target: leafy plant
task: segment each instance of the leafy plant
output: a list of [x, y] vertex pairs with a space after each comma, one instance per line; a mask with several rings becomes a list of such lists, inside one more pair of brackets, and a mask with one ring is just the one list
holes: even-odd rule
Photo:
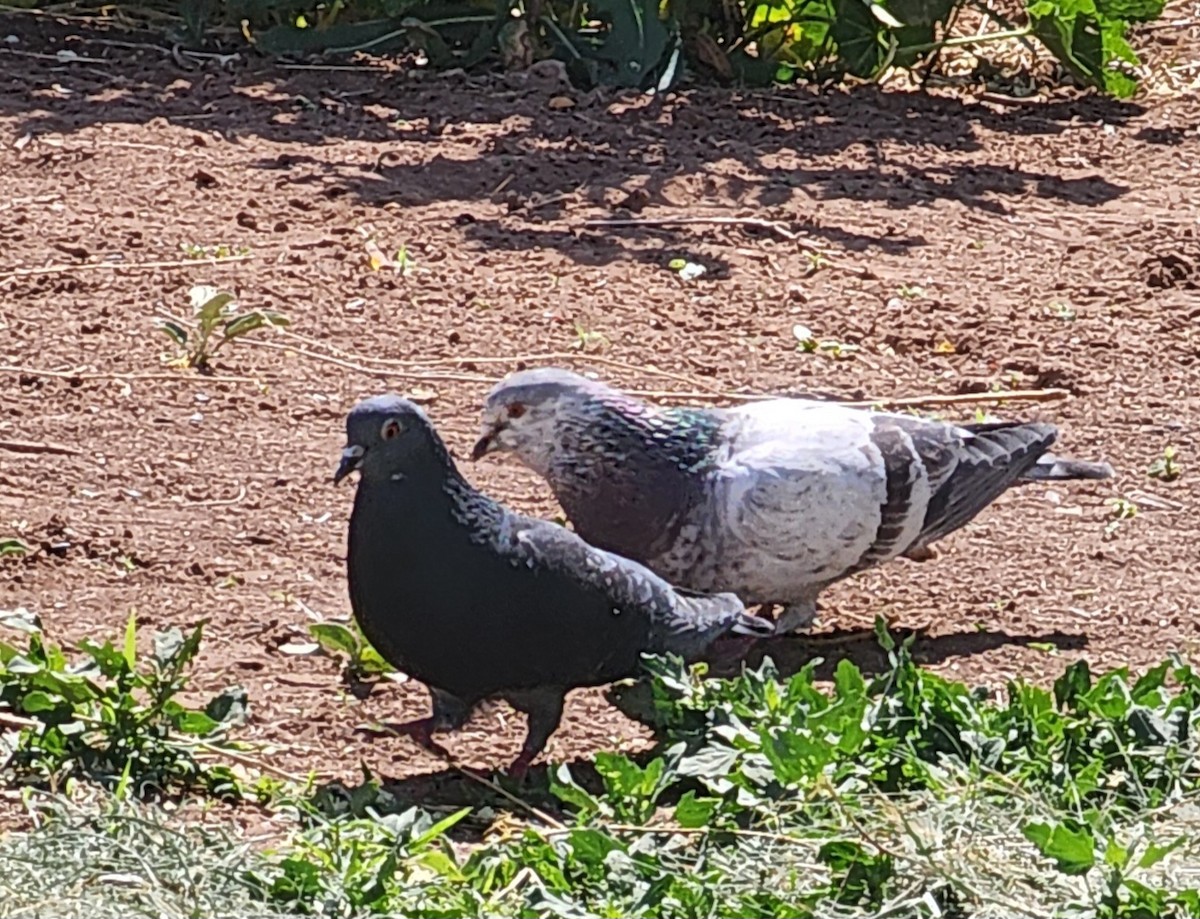
[[1153, 461], [1146, 473], [1151, 477], [1169, 482], [1178, 478], [1182, 472], [1182, 468], [1177, 459], [1177, 449], [1172, 445], [1167, 445], [1159, 457]]
[[[225, 889], [239, 900], [253, 895], [279, 914], [569, 917], [753, 915], [767, 917], [968, 916], [976, 912], [1182, 919], [1197, 914], [1200, 894], [1175, 880], [1196, 857], [1195, 804], [1200, 797], [1200, 674], [1178, 657], [1135, 677], [1122, 669], [1095, 676], [1083, 660], [1067, 666], [1050, 688], [1012, 681], [999, 692], [967, 686], [920, 669], [913, 660], [911, 639], [898, 644], [880, 622], [876, 631], [887, 665], [871, 676], [845, 660], [818, 679], [818, 660], [787, 676], [769, 661], [725, 680], [671, 658], [647, 658], [645, 679], [622, 684], [612, 697], [626, 710], [655, 728], [657, 748], [638, 757], [603, 752], [587, 763], [549, 769], [545, 788], [529, 788], [530, 800], [496, 797], [483, 806], [414, 807], [408, 793], [370, 778], [351, 788], [337, 783], [302, 791], [266, 784], [260, 803], [293, 820], [293, 831], [269, 852], [247, 851]], [[158, 857], [147, 857], [171, 888], [196, 889]], [[77, 868], [54, 889], [82, 889]], [[230, 864], [216, 853], [203, 853], [203, 864]], [[439, 776], [439, 794], [455, 794], [448, 778]], [[478, 800], [479, 781], [468, 781], [468, 801]], [[107, 817], [92, 822], [101, 828], [124, 826]], [[110, 845], [103, 856], [124, 866]], [[154, 839], [167, 833], [152, 822]]]
[[247, 876], [259, 886], [264, 898], [283, 907], [307, 912], [315, 903], [323, 904], [327, 915], [347, 915], [367, 911], [389, 914], [406, 902], [412, 902], [399, 880], [418, 873], [428, 879], [439, 877], [444, 883], [460, 876], [450, 847], [444, 837], [446, 832], [472, 812], [466, 807], [436, 821], [424, 810], [413, 807], [401, 813], [381, 815], [371, 810], [367, 817], [318, 822], [317, 826], [293, 839], [285, 853], [280, 853], [266, 865], [249, 871]]
[[577, 350], [586, 351], [592, 348], [601, 349], [609, 345], [611, 341], [601, 332], [589, 329], [579, 322], [574, 322], [573, 327], [575, 338], [572, 347]]
[[175, 362], [181, 365], [206, 370], [212, 359], [225, 344], [265, 327], [284, 327], [290, 324], [290, 320], [278, 312], [267, 310], [255, 310], [239, 313], [232, 312], [236, 295], [210, 286], [196, 286], [189, 291], [194, 314], [194, 324], [190, 330], [174, 320], [166, 319], [159, 320], [159, 327], [181, 350]]
[[327, 652], [341, 653], [347, 656], [346, 673], [352, 680], [361, 680], [368, 677], [390, 674], [394, 670], [370, 644], [362, 634], [356, 623], [352, 621], [348, 624], [329, 622], [312, 623], [308, 627], [309, 633], [318, 644]]
[[[515, 7], [506, 0], [341, 0], [327, 5], [308, 0], [235, 0], [222, 9], [230, 25], [245, 23], [243, 34], [263, 53], [416, 53], [437, 68], [470, 68], [489, 58], [509, 66], [528, 66], [527, 62], [551, 55], [562, 61], [575, 83], [663, 91], [675, 85], [689, 66], [728, 81], [762, 85], [799, 79], [879, 78], [894, 67], [932, 71], [947, 48], [968, 47], [980, 57], [989, 45], [1037, 39], [1076, 80], [1123, 97], [1134, 92], [1137, 59], [1124, 36], [1129, 24], [1159, 18], [1164, 0], [1028, 0], [1024, 3], [1027, 25], [1015, 26], [991, 7], [968, 0], [673, 0], [550, 0]], [[982, 12], [989, 22], [981, 29], [964, 30], [965, 12]], [[204, 0], [186, 0], [189, 9]]]
[[26, 635], [25, 648], [0, 640], [0, 714], [11, 711], [21, 729], [3, 738], [8, 758], [2, 770], [19, 783], [58, 787], [71, 778], [87, 778], [111, 788], [142, 794], [197, 789], [225, 795], [237, 795], [237, 783], [229, 769], [219, 766], [203, 767], [194, 754], [198, 743], [218, 739], [246, 713], [246, 692], [237, 688], [224, 691], [201, 709], [187, 706], [176, 699], [186, 686], [185, 672], [199, 651], [203, 623], [185, 637], [176, 627], [154, 635], [152, 655], [138, 658], [136, 617], [131, 613], [120, 646], [81, 641], [82, 660], [71, 663], [62, 648], [47, 640], [37, 619], [27, 615], [7, 615], [0, 624]]
[[1052, 860], [1057, 870], [1069, 876], [1081, 876], [1097, 871], [1104, 877], [1096, 915], [1103, 917], [1160, 917], [1193, 916], [1200, 905], [1200, 890], [1160, 890], [1133, 877], [1152, 869], [1187, 842], [1187, 836], [1180, 835], [1164, 843], [1157, 843], [1143, 837], [1121, 841], [1102, 812], [1091, 810], [1085, 814], [1086, 820], [1067, 818], [1052, 823], [1034, 822], [1025, 825], [1021, 830], [1042, 855]]
[[793, 336], [798, 340], [798, 349], [803, 352], [823, 354], [838, 360], [847, 358], [861, 349], [856, 345], [833, 339], [818, 339], [808, 327], [800, 324], [793, 326]]
[[1106, 526], [1104, 532], [1106, 539], [1114, 536], [1124, 521], [1130, 520], [1137, 516], [1139, 509], [1138, 505], [1131, 500], [1117, 496], [1109, 501], [1109, 512], [1110, 520]]

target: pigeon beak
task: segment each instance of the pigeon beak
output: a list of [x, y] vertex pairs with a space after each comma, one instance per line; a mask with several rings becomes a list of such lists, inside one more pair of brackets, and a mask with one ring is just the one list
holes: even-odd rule
[[499, 426], [490, 426], [485, 429], [483, 434], [476, 443], [473, 448], [470, 455], [471, 462], [477, 461], [497, 448], [496, 438], [500, 430]]
[[366, 450], [360, 445], [350, 445], [343, 450], [341, 460], [333, 478], [333, 483], [336, 485], [360, 465]]

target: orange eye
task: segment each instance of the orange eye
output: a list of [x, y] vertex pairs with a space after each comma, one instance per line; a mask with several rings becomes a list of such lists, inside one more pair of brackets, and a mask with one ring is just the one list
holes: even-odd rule
[[381, 432], [382, 439], [387, 440], [393, 439], [398, 436], [401, 430], [400, 424], [395, 419], [388, 419], [383, 425]]
[[507, 409], [507, 414], [509, 418], [516, 419], [521, 417], [526, 413], [527, 409], [525, 405], [521, 403], [511, 403]]

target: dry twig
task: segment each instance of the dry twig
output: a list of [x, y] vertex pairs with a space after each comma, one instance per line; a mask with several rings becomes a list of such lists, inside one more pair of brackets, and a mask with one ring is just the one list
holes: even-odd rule
[[84, 368], [64, 371], [16, 366], [0, 366], [0, 373], [12, 373], [32, 376], [83, 381], [92, 380], [132, 381], [143, 380], [218, 383], [249, 383], [261, 385], [262, 379], [240, 376], [189, 375], [184, 373], [101, 373], [89, 371]]
[[67, 455], [73, 456], [82, 455], [84, 451], [65, 445], [37, 441], [7, 440], [0, 440], [0, 449], [15, 453], [32, 454]]
[[208, 258], [169, 260], [146, 262], [97, 262], [77, 264], [65, 264], [53, 265], [36, 268], [18, 268], [0, 274], [0, 284], [16, 279], [33, 276], [101, 270], [147, 270], [167, 268], [183, 268], [197, 266], [212, 267], [230, 263], [249, 261], [261, 257], [255, 254], [233, 255], [221, 258]]

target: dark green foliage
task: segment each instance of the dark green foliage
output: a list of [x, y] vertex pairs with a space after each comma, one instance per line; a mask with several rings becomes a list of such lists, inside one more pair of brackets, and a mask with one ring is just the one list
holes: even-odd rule
[[1028, 840], [1030, 858], [1044, 857], [1043, 872], [1091, 877], [1097, 898], [1069, 907], [1068, 914], [1117, 917], [1194, 915], [1200, 893], [1148, 884], [1146, 874], [1187, 841], [1127, 835], [1131, 820], [1196, 790], [1200, 677], [1180, 660], [1161, 665], [1135, 681], [1121, 669], [1094, 680], [1085, 663], [1071, 665], [1051, 690], [1011, 683], [1001, 699], [923, 671], [880, 629], [891, 667], [870, 681], [851, 663], [842, 661], [828, 690], [816, 685], [814, 664], [783, 680], [769, 662], [732, 680], [712, 680], [671, 660], [650, 659], [648, 680], [617, 695], [621, 705], [655, 727], [661, 742], [650, 756], [595, 755], [595, 775], [585, 780], [566, 766], [550, 767], [546, 792], [566, 810], [563, 826], [520, 826], [465, 849], [445, 837], [467, 814], [459, 810], [439, 819], [414, 810], [390, 817], [371, 816], [390, 804], [376, 785], [359, 791], [353, 819], [317, 825], [255, 875], [267, 899], [293, 910], [399, 912], [407, 916], [502, 915], [582, 917], [752, 915], [774, 917], [878, 914], [888, 904], [901, 915], [970, 915], [970, 894], [932, 876], [917, 888], [892, 851], [863, 826], [877, 826], [881, 802], [959, 794], [964, 782], [1000, 809], [1016, 797], [1040, 801], [1046, 819], [1024, 819], [990, 831]]
[[81, 659], [71, 663], [62, 648], [48, 641], [34, 618], [9, 614], [0, 624], [25, 635], [25, 647], [0, 639], [0, 716], [11, 711], [20, 729], [5, 738], [6, 759], [2, 768], [7, 781], [60, 789], [70, 779], [88, 778], [114, 790], [142, 795], [198, 790], [211, 794], [236, 795], [236, 781], [227, 767], [204, 767], [195, 756], [196, 742], [220, 736], [229, 725], [245, 719], [246, 692], [236, 687], [214, 697], [203, 710], [185, 706], [175, 698], [186, 686], [185, 674], [199, 650], [202, 624], [186, 637], [176, 628], [155, 635], [151, 657], [138, 661], [135, 620], [131, 615], [121, 648], [85, 640], [80, 643]]
[[[1128, 24], [1158, 19], [1164, 0], [1026, 0], [1027, 27], [971, 36], [957, 35], [954, 26], [964, 9], [993, 14], [975, 0], [666, 0], [662, 3], [645, 0], [369, 0], [181, 0], [182, 36], [196, 42], [215, 24], [240, 30], [261, 50], [273, 54], [422, 53], [433, 68], [472, 67], [490, 58], [519, 67], [538, 57], [552, 56], [564, 61], [574, 82], [649, 89], [673, 86], [688, 66], [720, 79], [758, 85], [802, 79], [835, 79], [847, 74], [873, 80], [891, 66], [926, 70], [934, 66], [945, 43], [970, 45], [986, 57], [985, 44], [998, 38], [1036, 37], [1076, 80], [1123, 97], [1137, 89], [1132, 67], [1138, 60], [1124, 37]], [[516, 14], [528, 25], [528, 54], [506, 50], [505, 27]]]

